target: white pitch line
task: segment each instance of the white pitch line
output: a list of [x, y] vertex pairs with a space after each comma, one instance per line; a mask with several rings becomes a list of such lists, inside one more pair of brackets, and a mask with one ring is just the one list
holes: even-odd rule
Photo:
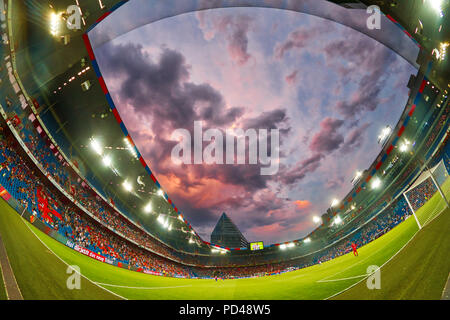
[[110, 284], [95, 282], [98, 285], [103, 286], [107, 286], [120, 288], [133, 289], [147, 290], [166, 289], [178, 288], [187, 287], [191, 287], [192, 285], [175, 286], [163, 287], [137, 287], [125, 286]]
[[[443, 200], [443, 198], [441, 197], [438, 203], [433, 211], [423, 224], [423, 226], [427, 225], [430, 219], [434, 218], [434, 216], [435, 218], [434, 213], [439, 210], [437, 210], [438, 206], [440, 206], [442, 202], [445, 206], [445, 203]], [[444, 208], [443, 210], [445, 210], [445, 207]]]
[[362, 277], [366, 277], [368, 275], [366, 274], [362, 274], [364, 275], [360, 275], [351, 277], [336, 279], [322, 280], [315, 281], [320, 283], [325, 282], [329, 282], [342, 281], [347, 280], [354, 279]]
[[297, 276], [281, 279], [273, 279], [272, 281], [280, 282], [281, 280], [281, 282], [285, 281], [289, 281], [295, 279], [307, 276], [309, 274], [302, 274], [298, 275], [295, 275]]
[[[25, 225], [41, 243], [55, 256], [66, 265], [69, 267], [70, 267], [70, 265], [60, 257], [42, 241], [33, 230], [29, 227], [27, 223], [24, 219], [20, 217], [20, 218], [23, 222]], [[80, 273], [80, 277], [81, 276], [90, 282], [102, 289], [124, 300], [128, 300], [128, 299], [105, 288], [99, 285], [95, 282], [90, 279], [84, 275]]]
[[[391, 260], [407, 246], [415, 237], [419, 232], [420, 230], [417, 230], [411, 238], [392, 256], [376, 270], [379, 270]], [[363, 281], [371, 275], [372, 274], [368, 274], [367, 276], [362, 279], [351, 285], [345, 289], [342, 290], [324, 299], [324, 300], [328, 300], [348, 290], [357, 285]], [[446, 209], [445, 207], [441, 212], [434, 217], [433, 218], [427, 225], [433, 221], [436, 218], [442, 214]], [[423, 226], [421, 230], [423, 230], [424, 226]]]

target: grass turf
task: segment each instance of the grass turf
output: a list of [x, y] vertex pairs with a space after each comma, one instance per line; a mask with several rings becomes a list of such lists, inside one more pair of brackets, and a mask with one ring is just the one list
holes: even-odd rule
[[6, 300], [7, 298], [4, 284], [2, 275], [1, 270], [1, 265], [0, 267], [0, 300]]
[[[252, 279], [226, 280], [226, 281], [178, 279], [146, 275], [118, 268], [93, 260], [70, 249], [49, 237], [25, 222], [3, 202], [1, 204], [0, 227], [16, 277], [25, 299], [111, 299], [116, 297], [83, 279], [81, 291], [67, 289], [65, 283], [68, 276], [66, 272], [67, 267], [57, 258], [31, 233], [30, 229], [56, 254], [69, 264], [79, 266], [83, 275], [112, 291], [128, 299], [224, 299], [325, 299], [342, 291], [364, 278], [368, 266], [373, 265], [381, 266], [400, 250], [413, 236], [418, 229], [415, 219], [411, 217], [383, 236], [359, 249], [359, 257], [348, 254], [322, 264], [296, 271], [275, 276]], [[342, 294], [338, 298], [408, 298], [439, 298], [449, 271], [449, 262], [444, 255], [448, 251], [449, 237], [448, 232], [441, 232], [450, 225], [450, 210], [446, 212], [430, 223], [408, 244], [405, 249], [382, 268], [382, 289], [375, 292], [367, 289], [364, 281]], [[422, 224], [436, 216], [444, 207], [442, 198], [437, 194], [416, 213]], [[450, 194], [449, 179], [443, 188]], [[433, 270], [433, 276], [429, 275], [429, 270]]]
[[0, 199], [0, 230], [7, 252], [13, 270], [24, 299], [75, 299], [79, 300], [86, 299], [113, 299], [116, 297], [82, 277], [81, 281], [81, 290], [69, 290], [66, 285], [66, 281], [69, 276], [66, 272], [68, 267], [45, 247], [26, 226], [23, 219], [6, 203]]

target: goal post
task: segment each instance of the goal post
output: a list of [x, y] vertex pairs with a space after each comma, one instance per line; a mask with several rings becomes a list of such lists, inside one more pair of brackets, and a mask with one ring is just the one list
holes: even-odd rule
[[444, 201], [448, 209], [449, 205], [447, 198], [441, 188], [441, 185], [445, 182], [448, 177], [448, 173], [442, 158], [442, 160], [432, 168], [425, 167], [423, 171], [410, 187], [402, 193], [420, 229], [423, 228], [416, 214], [417, 210], [420, 208], [438, 191]]

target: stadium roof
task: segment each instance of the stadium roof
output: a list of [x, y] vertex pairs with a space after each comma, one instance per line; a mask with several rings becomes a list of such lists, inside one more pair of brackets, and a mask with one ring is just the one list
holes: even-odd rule
[[[100, 9], [97, 1], [79, 1], [83, 12], [84, 22], [81, 30], [73, 31], [64, 38], [56, 38], [49, 34], [47, 22], [39, 17], [47, 17], [52, 10], [57, 12], [64, 11], [73, 1], [61, 0], [56, 2], [12, 1], [13, 15], [12, 20], [17, 69], [22, 82], [32, 99], [36, 100], [37, 113], [51, 136], [72, 162], [77, 165], [83, 176], [92, 181], [98, 190], [103, 190], [105, 197], [113, 199], [114, 203], [120, 204], [132, 219], [156, 236], [172, 246], [186, 251], [195, 252], [206, 250], [209, 246], [202, 243], [201, 247], [188, 244], [188, 240], [193, 236], [189, 224], [179, 217], [177, 210], [165, 198], [158, 195], [159, 186], [152, 177], [140, 161], [132, 154], [124, 138], [123, 128], [110, 108], [110, 101], [96, 75], [95, 66], [90, 59], [83, 36], [91, 25], [95, 25], [123, 1], [111, 0], [103, 0], [104, 7]], [[429, 64], [433, 59], [430, 55], [431, 51], [449, 38], [449, 19], [436, 20], [435, 13], [424, 7], [421, 0], [398, 2], [395, 6], [381, 5], [382, 11], [387, 14], [389, 19], [403, 28], [423, 47], [417, 61], [420, 68], [417, 77], [411, 81], [411, 96], [395, 131], [398, 132], [411, 111], [417, 92], [425, 90], [421, 86], [425, 75], [438, 92], [425, 88], [430, 99], [427, 103], [427, 108], [435, 107], [443, 91], [450, 89], [448, 82], [450, 70], [448, 58], [438, 63]], [[119, 170], [117, 175], [103, 165], [100, 158], [90, 147], [90, 142], [93, 137], [104, 147], [104, 153], [113, 155], [114, 164]], [[426, 118], [405, 132], [424, 140], [433, 129], [438, 125], [437, 121], [425, 126]], [[376, 168], [381, 161], [380, 170], [384, 170], [392, 158], [383, 158], [396, 136], [392, 137], [370, 168]], [[354, 189], [346, 197], [360, 203], [372, 203], [380, 194], [359, 195], [353, 198]], [[169, 217], [173, 223], [173, 232], [167, 232], [158, 222], [159, 214]], [[128, 192], [122, 188], [123, 180], [128, 180], [133, 186], [133, 192]], [[153, 213], [148, 215], [144, 209], [151, 200]], [[82, 86], [87, 80], [90, 85], [89, 90], [83, 91]], [[424, 27], [415, 34], [419, 21]], [[392, 181], [403, 172], [396, 170]], [[360, 1], [367, 5], [380, 1]], [[76, 78], [67, 85], [67, 79]], [[445, 26], [440, 29], [439, 23]], [[347, 3], [359, 1], [344, 1]]]

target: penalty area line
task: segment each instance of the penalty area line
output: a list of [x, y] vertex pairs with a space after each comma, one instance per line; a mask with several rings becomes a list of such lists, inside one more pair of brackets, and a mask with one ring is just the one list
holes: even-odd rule
[[[408, 241], [393, 255], [376, 270], [374, 272], [379, 270], [388, 263], [400, 253], [416, 236], [425, 226], [423, 226], [422, 229], [418, 229]], [[328, 300], [334, 297], [347, 291], [360, 283], [369, 277], [372, 274], [367, 274], [365, 277], [346, 288], [324, 299], [324, 300]], [[433, 218], [427, 225], [428, 225], [435, 219], [441, 215], [448, 208], [444, 208], [435, 216]]]
[[337, 279], [321, 280], [315, 281], [319, 283], [328, 282], [342, 281], [346, 280], [355, 279], [363, 277], [365, 277], [368, 275], [366, 274], [362, 274], [364, 275], [359, 275], [350, 277]]
[[[347, 267], [334, 274], [321, 279], [315, 282], [325, 282], [336, 281], [340, 281], [340, 279], [335, 280], [333, 279], [329, 280], [329, 279], [350, 269], [362, 263], [370, 258], [383, 249], [384, 248], [381, 248], [371, 253], [367, 256], [355, 263], [354, 263]], [[344, 280], [351, 279], [351, 277], [347, 278], [341, 278]], [[347, 253], [345, 255], [349, 255], [352, 253]], [[361, 276], [356, 276], [356, 278], [360, 277]]]

